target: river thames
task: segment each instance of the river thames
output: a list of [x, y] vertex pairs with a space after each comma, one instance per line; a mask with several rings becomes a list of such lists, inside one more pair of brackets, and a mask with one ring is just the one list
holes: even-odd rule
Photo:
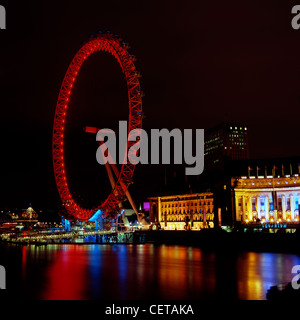
[[292, 280], [291, 268], [295, 265], [300, 265], [300, 256], [292, 254], [255, 252], [208, 251], [200, 248], [171, 245], [162, 245], [156, 246], [152, 244], [136, 245], [64, 244], [52, 244], [45, 246], [36, 246], [32, 245], [24, 246], [10, 244], [0, 245], [0, 263], [6, 268], [7, 280], [7, 287], [5, 295], [9, 298], [54, 300], [61, 299], [75, 300], [82, 299], [112, 299], [117, 300], [178, 299], [209, 300], [214, 299], [241, 300], [264, 300], [268, 289], [273, 285], [286, 284]]

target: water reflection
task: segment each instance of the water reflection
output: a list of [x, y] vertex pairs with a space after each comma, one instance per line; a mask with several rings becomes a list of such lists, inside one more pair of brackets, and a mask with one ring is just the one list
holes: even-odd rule
[[45, 247], [23, 246], [25, 247], [12, 246], [6, 250], [7, 257], [14, 259], [21, 278], [13, 284], [22, 297], [36, 299], [181, 299], [265, 299], [267, 290], [273, 285], [287, 283], [292, 280], [291, 271], [293, 265], [300, 264], [300, 257], [292, 254], [262, 253], [212, 252], [193, 247], [173, 246], [155, 246], [150, 244], [142, 245], [49, 245]]
[[45, 271], [46, 282], [44, 283], [44, 287], [40, 297], [43, 299], [73, 299], [75, 300], [89, 298], [84, 294], [88, 283], [87, 281], [89, 276], [87, 259], [88, 257], [88, 250], [82, 246], [70, 246], [67, 250], [65, 246], [62, 250], [57, 250], [57, 252], [54, 260]]
[[240, 254], [237, 260], [238, 272], [239, 277], [238, 288], [239, 298], [247, 300], [250, 299], [265, 299], [267, 290], [272, 286], [280, 284], [286, 284], [291, 281], [292, 277], [291, 272], [293, 265], [299, 264], [300, 260], [299, 256], [288, 254], [266, 253], [258, 253], [250, 252], [248, 253]]

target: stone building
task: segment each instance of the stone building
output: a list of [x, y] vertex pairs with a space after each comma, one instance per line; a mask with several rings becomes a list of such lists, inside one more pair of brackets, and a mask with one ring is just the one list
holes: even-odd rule
[[161, 228], [165, 230], [187, 230], [185, 229], [198, 230], [208, 227], [214, 227], [214, 204], [213, 193], [205, 192], [207, 193], [200, 193], [176, 195], [157, 197], [153, 197], [149, 198], [150, 207], [150, 211], [149, 215], [150, 221], [153, 225], [160, 225]]
[[248, 177], [232, 178], [232, 185], [234, 189], [235, 217], [235, 221], [247, 222], [255, 222], [259, 221], [264, 222], [281, 222], [294, 223], [299, 222], [299, 208], [300, 186], [300, 178], [297, 174], [293, 176], [287, 175], [283, 177], [275, 177], [271, 176], [263, 177]]

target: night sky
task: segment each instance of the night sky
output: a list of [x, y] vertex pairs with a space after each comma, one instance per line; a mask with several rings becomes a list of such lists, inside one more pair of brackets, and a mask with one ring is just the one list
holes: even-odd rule
[[[70, 61], [89, 36], [99, 30], [110, 30], [120, 35], [130, 46], [130, 52], [137, 57], [136, 66], [142, 75], [141, 85], [145, 95], [143, 102], [145, 117], [143, 125], [148, 132], [151, 128], [202, 128], [207, 129], [224, 121], [242, 123], [248, 127], [251, 158], [300, 156], [299, 144], [300, 138], [299, 122], [300, 118], [300, 30], [293, 30], [291, 24], [291, 9], [298, 1], [270, 0], [245, 2], [239, 1], [167, 1], [163, 0], [143, 1], [21, 1], [8, 0], [0, 3], [7, 8], [7, 30], [0, 30], [0, 108], [1, 156], [0, 179], [0, 207], [13, 206], [27, 207], [31, 202], [34, 207], [57, 207], [60, 203], [54, 180], [51, 151], [52, 130], [56, 101], [61, 83]], [[95, 162], [96, 145], [95, 137], [84, 135], [81, 128], [87, 124], [99, 127], [117, 128], [118, 121], [127, 119], [127, 96], [126, 85], [117, 62], [109, 54], [99, 53], [91, 57], [82, 68], [72, 96], [67, 130], [69, 136], [67, 161], [70, 183], [75, 196], [104, 200], [103, 190], [109, 190], [105, 169]], [[132, 194], [138, 205], [143, 200], [154, 193], [156, 186], [164, 180], [164, 168], [160, 166], [140, 166], [136, 170]]]

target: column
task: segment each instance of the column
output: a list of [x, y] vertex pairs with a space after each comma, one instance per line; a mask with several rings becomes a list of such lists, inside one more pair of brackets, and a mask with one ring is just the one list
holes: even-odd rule
[[277, 192], [275, 192], [274, 205], [274, 222], [277, 222], [277, 218], [278, 206], [278, 199]]
[[291, 221], [294, 221], [295, 217], [294, 211], [295, 209], [295, 203], [294, 205], [295, 197], [292, 195], [290, 195], [290, 201], [291, 217]]
[[241, 219], [242, 217], [242, 222], [246, 221], [245, 220], [245, 214], [246, 210], [245, 203], [245, 198], [243, 194], [242, 196], [242, 215]]
[[[298, 210], [298, 212], [296, 215], [294, 212], [294, 219], [296, 219], [298, 214], [299, 217], [299, 202], [300, 198], [299, 193], [296, 193], [294, 197], [293, 196], [295, 203], [295, 208], [294, 206], [295, 210]], [[296, 208], [296, 199], [298, 201], [298, 205]]]
[[246, 194], [244, 197], [245, 197], [245, 220], [247, 219], [249, 222], [249, 198]]
[[238, 202], [239, 197], [236, 193], [235, 196], [235, 205], [236, 211], [235, 209], [236, 215], [236, 221], [240, 221], [240, 214]]
[[253, 220], [252, 207], [252, 196], [249, 196], [249, 221], [252, 221]]
[[[295, 210], [297, 210], [298, 208], [298, 214], [299, 216], [299, 202], [300, 198], [299, 193], [297, 193], [294, 198], [295, 200], [294, 199], [295, 203]], [[294, 219], [296, 219], [297, 215], [297, 214], [294, 213]], [[296, 208], [296, 200], [298, 200], [298, 205]]]
[[161, 223], [161, 199], [162, 198], [158, 197], [158, 222]]
[[285, 221], [286, 221], [286, 202], [287, 200], [285, 195], [282, 195], [282, 220]]
[[269, 197], [268, 193], [265, 197], [265, 217], [266, 221], [269, 221]]
[[274, 208], [273, 213], [274, 221], [276, 221], [277, 217], [278, 202], [277, 201], [277, 193], [278, 192], [274, 191], [272, 193], [273, 206]]
[[256, 204], [257, 218], [261, 219], [260, 208], [260, 197], [259, 194], [256, 198]]

